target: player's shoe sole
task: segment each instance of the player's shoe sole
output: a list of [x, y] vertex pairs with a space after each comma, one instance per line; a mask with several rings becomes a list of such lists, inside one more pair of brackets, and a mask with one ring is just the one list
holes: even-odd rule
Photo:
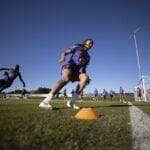
[[47, 110], [50, 109], [52, 109], [52, 107], [49, 103], [43, 102], [42, 101], [39, 105], [40, 108], [43, 108]]

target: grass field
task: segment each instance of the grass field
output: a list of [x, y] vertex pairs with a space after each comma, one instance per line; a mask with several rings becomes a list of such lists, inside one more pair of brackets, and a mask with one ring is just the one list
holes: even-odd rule
[[66, 107], [65, 101], [55, 100], [52, 103], [55, 109], [46, 111], [47, 110], [39, 109], [38, 106], [40, 100], [0, 100], [0, 149], [50, 149], [63, 149], [67, 150], [72, 149], [82, 149], [86, 150], [90, 149], [113, 150], [132, 150], [132, 137], [130, 121], [129, 110], [129, 106], [125, 104], [115, 101], [96, 102], [90, 101], [78, 101], [78, 105], [82, 107], [93, 107], [96, 111], [102, 117], [97, 121], [83, 121], [74, 119], [73, 117], [78, 111]]
[[150, 116], [150, 103], [146, 103], [142, 102], [141, 103], [137, 102], [132, 103], [139, 108], [145, 113]]

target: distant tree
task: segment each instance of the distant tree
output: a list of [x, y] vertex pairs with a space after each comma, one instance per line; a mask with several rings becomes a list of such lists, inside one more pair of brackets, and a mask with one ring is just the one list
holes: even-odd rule
[[22, 92], [22, 90], [16, 90], [8, 92], [8, 94], [21, 94]]
[[[16, 90], [8, 92], [8, 94], [22, 94], [23, 90]], [[28, 91], [26, 91], [26, 93], [31, 93]]]
[[49, 93], [51, 89], [44, 87], [39, 87], [38, 89], [34, 91], [34, 94], [45, 94]]

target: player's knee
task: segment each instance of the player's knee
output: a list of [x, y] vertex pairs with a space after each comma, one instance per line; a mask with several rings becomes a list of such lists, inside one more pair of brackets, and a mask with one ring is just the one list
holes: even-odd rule
[[90, 78], [86, 75], [85, 74], [82, 78], [82, 82], [83, 82], [87, 83], [89, 79]]
[[62, 81], [66, 83], [69, 82], [70, 78], [69, 80], [69, 77], [64, 77], [66, 78], [62, 78]]

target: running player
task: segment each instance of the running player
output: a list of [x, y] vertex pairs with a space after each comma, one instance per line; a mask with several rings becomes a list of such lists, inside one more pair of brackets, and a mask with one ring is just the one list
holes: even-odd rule
[[20, 69], [19, 65], [15, 65], [15, 67], [13, 68], [1, 68], [0, 71], [4, 71], [3, 70], [5, 71], [3, 79], [0, 79], [0, 92], [1, 92], [5, 89], [10, 87], [13, 83], [16, 78], [19, 77], [19, 78], [22, 83], [24, 88], [25, 88], [25, 83], [22, 78], [20, 71], [19, 67]]
[[[79, 109], [79, 108], [75, 103], [78, 97], [78, 96], [89, 82], [89, 77], [86, 72], [87, 65], [89, 64], [90, 58], [88, 52], [91, 48], [93, 45], [93, 40], [91, 39], [87, 39], [81, 44], [76, 44], [72, 47], [65, 51], [61, 53], [61, 58], [59, 61], [60, 63], [66, 62], [62, 65], [61, 78], [52, 89], [46, 98], [40, 103], [39, 107], [45, 108], [47, 109], [51, 109], [52, 107], [50, 103], [51, 100], [54, 95], [59, 91], [68, 83], [71, 81], [73, 82], [75, 81], [79, 81], [79, 83], [70, 101], [67, 102], [67, 106], [75, 109]], [[66, 56], [70, 54], [72, 54], [72, 55], [69, 61], [67, 62], [64, 61], [66, 60]]]
[[139, 101], [142, 101], [142, 91], [140, 87], [137, 87], [137, 95], [139, 99]]
[[66, 101], [68, 99], [67, 94], [67, 90], [65, 88], [63, 92], [64, 101]]
[[125, 95], [124, 90], [121, 86], [119, 90], [120, 96], [120, 101], [124, 103], [128, 103], [125, 101]]
[[109, 93], [110, 95], [110, 99], [113, 100], [114, 94], [114, 93], [111, 89]]
[[107, 92], [104, 88], [102, 94], [104, 100], [106, 100], [107, 96]]
[[96, 87], [94, 90], [94, 99], [93, 97], [94, 100], [98, 100], [98, 91]]
[[84, 100], [84, 93], [82, 89], [82, 93], [81, 91], [80, 96], [81, 100]]

